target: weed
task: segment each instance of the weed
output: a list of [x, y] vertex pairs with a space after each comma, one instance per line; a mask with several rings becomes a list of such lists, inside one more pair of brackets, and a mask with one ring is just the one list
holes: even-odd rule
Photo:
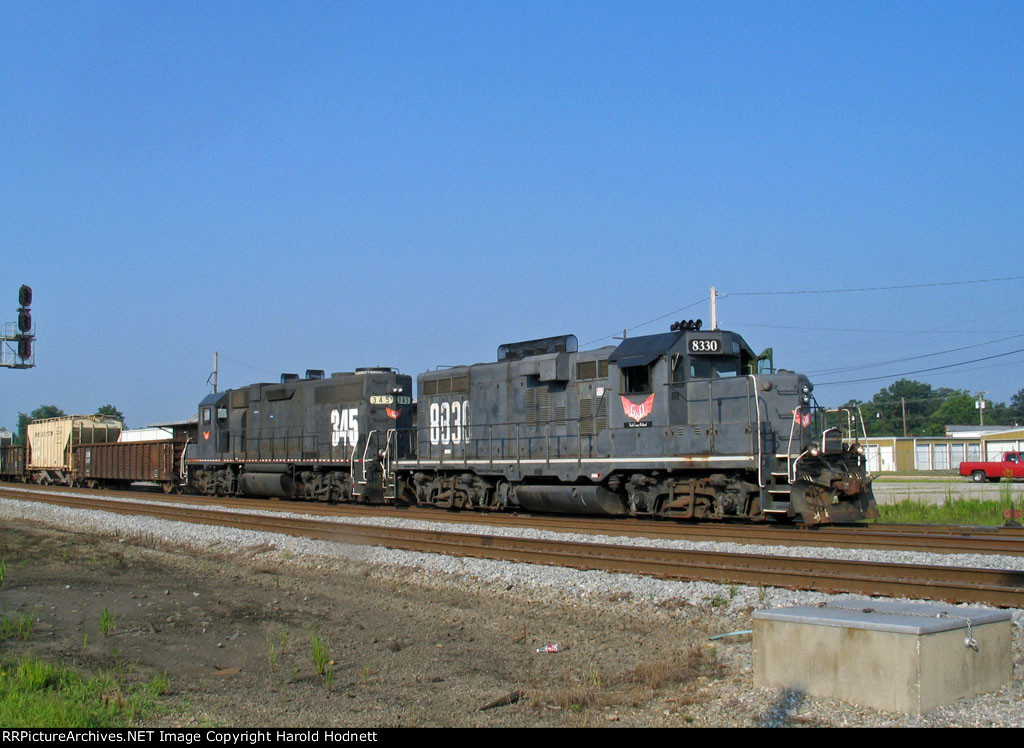
[[268, 660], [271, 671], [275, 670], [280, 652], [276, 650], [273, 642], [268, 642]]
[[0, 588], [2, 588], [4, 584], [6, 577], [6, 559], [0, 559]]
[[161, 696], [170, 694], [170, 687], [169, 680], [166, 671], [159, 676], [156, 676], [145, 685], [145, 686], [152, 696]]
[[322, 636], [315, 630], [310, 630], [311, 646], [311, 652], [316, 668], [317, 675], [324, 678], [329, 660], [326, 643]]
[[280, 655], [284, 653], [287, 643], [288, 636], [286, 631], [281, 631], [279, 638], [279, 645], [275, 646], [274, 641], [268, 641], [268, 660], [272, 671], [275, 669]]
[[0, 640], [11, 638], [26, 641], [31, 638], [32, 633], [36, 620], [35, 611], [28, 613], [23, 613], [13, 618], [9, 618], [5, 617], [0, 620]]
[[940, 524], [983, 525], [1001, 525], [1004, 521], [1003, 512], [1007, 505], [1005, 497], [998, 500], [984, 500], [966, 499], [961, 496], [954, 497], [950, 495], [940, 504], [932, 504], [922, 501], [909, 499], [892, 504], [878, 505], [880, 516], [877, 522], [890, 523]]
[[88, 634], [87, 632], [83, 632], [83, 633], [82, 647], [84, 651], [87, 648]]
[[100, 628], [103, 636], [108, 636], [113, 629], [115, 621], [114, 616], [110, 613], [109, 608], [105, 607], [101, 614], [100, 621]]

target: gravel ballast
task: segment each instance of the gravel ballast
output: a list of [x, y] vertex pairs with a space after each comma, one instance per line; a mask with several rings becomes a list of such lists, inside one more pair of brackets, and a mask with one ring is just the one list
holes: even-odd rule
[[[538, 606], [572, 609], [572, 616], [602, 616], [621, 610], [618, 620], [686, 619], [691, 628], [710, 635], [751, 628], [750, 615], [754, 609], [829, 602], [836, 596], [775, 588], [659, 580], [631, 575], [462, 558], [333, 543], [273, 534], [74, 509], [20, 501], [0, 500], [0, 512], [5, 524], [34, 523], [75, 532], [114, 538], [123, 545], [158, 546], [189, 558], [230, 556], [281, 569], [314, 570], [321, 577], [361, 570], [380, 583], [413, 586], [428, 593], [472, 597], [474, 606], [485, 607], [489, 598], [501, 598], [501, 604], [531, 610]], [[721, 675], [676, 686], [687, 698], [673, 700], [671, 689], [657, 691], [650, 704], [627, 708], [617, 703], [587, 702], [578, 710], [559, 708], [537, 683], [523, 703], [482, 712], [493, 722], [442, 718], [435, 724], [549, 724], [556, 717], [554, 724], [707, 725], [794, 725], [823, 726], [866, 725], [923, 726], [971, 725], [1024, 726], [1021, 631], [1024, 611], [1011, 610], [1013, 681], [998, 692], [944, 706], [920, 717], [884, 713], [825, 699], [812, 699], [753, 686], [749, 636], [735, 636], [715, 644]], [[934, 554], [791, 547], [778, 549], [738, 544], [573, 535], [581, 541], [751, 553], [775, 552], [779, 555], [989, 568], [1024, 569], [1024, 561], [1018, 557]], [[448, 531], [547, 538], [567, 535], [541, 531], [391, 519], [338, 518], [334, 521], [409, 527], [434, 527]], [[640, 652], [664, 650], [672, 641], [656, 643], [657, 626]], [[610, 638], [607, 630], [578, 632], [589, 644]], [[398, 713], [386, 713], [374, 725], [405, 724]], [[629, 673], [626, 651], [610, 668]], [[421, 718], [415, 724], [433, 724]]]

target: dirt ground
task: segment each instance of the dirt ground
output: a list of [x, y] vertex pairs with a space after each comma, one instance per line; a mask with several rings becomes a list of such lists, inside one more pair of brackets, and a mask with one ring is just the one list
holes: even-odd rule
[[[717, 616], [699, 608], [639, 606], [627, 600], [542, 601], [516, 589], [454, 587], [401, 572], [351, 564], [327, 569], [268, 547], [198, 554], [161, 547], [159, 540], [129, 540], [63, 531], [21, 521], [0, 528], [0, 553], [6, 561], [6, 579], [0, 597], [5, 618], [32, 611], [38, 618], [30, 641], [8, 639], [0, 644], [0, 657], [7, 659], [29, 651], [88, 672], [116, 668], [142, 680], [166, 672], [170, 683], [166, 713], [152, 719], [149, 726], [348, 726], [666, 726], [755, 725], [768, 708], [751, 689], [749, 637], [737, 637], [709, 646], [708, 635], [749, 627], [749, 618]], [[323, 676], [317, 674], [311, 635], [323, 637], [329, 662]], [[564, 651], [538, 654], [535, 649], [557, 641]], [[113, 626], [103, 635], [104, 610], [112, 618]]]

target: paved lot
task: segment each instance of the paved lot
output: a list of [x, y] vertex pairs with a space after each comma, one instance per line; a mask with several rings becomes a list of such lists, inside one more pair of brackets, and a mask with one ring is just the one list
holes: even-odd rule
[[[907, 480], [903, 481], [885, 480], [877, 480], [872, 484], [876, 500], [879, 504], [888, 504], [910, 499], [939, 504], [947, 499], [999, 500], [1004, 498], [1003, 487], [1000, 483], [990, 483], [978, 484], [966, 478], [952, 478], [948, 480]], [[1013, 500], [1018, 502], [1024, 499], [1024, 482], [1014, 482], [1011, 488]]]

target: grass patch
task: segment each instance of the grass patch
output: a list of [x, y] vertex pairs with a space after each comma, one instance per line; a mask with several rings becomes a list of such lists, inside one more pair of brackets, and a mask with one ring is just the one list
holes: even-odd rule
[[61, 728], [66, 727], [121, 727], [133, 725], [153, 714], [159, 707], [158, 697], [168, 692], [167, 677], [155, 678], [145, 683], [129, 685], [111, 673], [102, 673], [93, 677], [85, 677], [63, 666], [54, 666], [28, 656], [19, 660], [0, 664], [0, 723], [7, 727]]
[[34, 611], [30, 613], [23, 613], [11, 618], [5, 616], [0, 619], [0, 641], [12, 638], [25, 641], [31, 638], [32, 633], [36, 619]]
[[113, 629], [115, 621], [114, 617], [110, 612], [108, 608], [104, 608], [101, 614], [100, 621], [100, 628], [103, 636], [108, 636]]
[[[896, 503], [878, 506], [880, 516], [877, 521], [891, 523], [955, 524], [974, 525], [1002, 525], [1005, 521], [1003, 514], [1010, 506], [1011, 501], [1003, 500], [976, 500], [956, 498], [948, 498], [940, 504], [931, 504], [923, 501], [907, 499]], [[1019, 509], [1024, 505], [1024, 500], [1013, 502], [1014, 508]]]
[[317, 630], [310, 630], [311, 646], [311, 652], [314, 662], [317, 674], [328, 686], [333, 682], [334, 672], [328, 669], [328, 665], [332, 664], [328, 654], [327, 643]]

